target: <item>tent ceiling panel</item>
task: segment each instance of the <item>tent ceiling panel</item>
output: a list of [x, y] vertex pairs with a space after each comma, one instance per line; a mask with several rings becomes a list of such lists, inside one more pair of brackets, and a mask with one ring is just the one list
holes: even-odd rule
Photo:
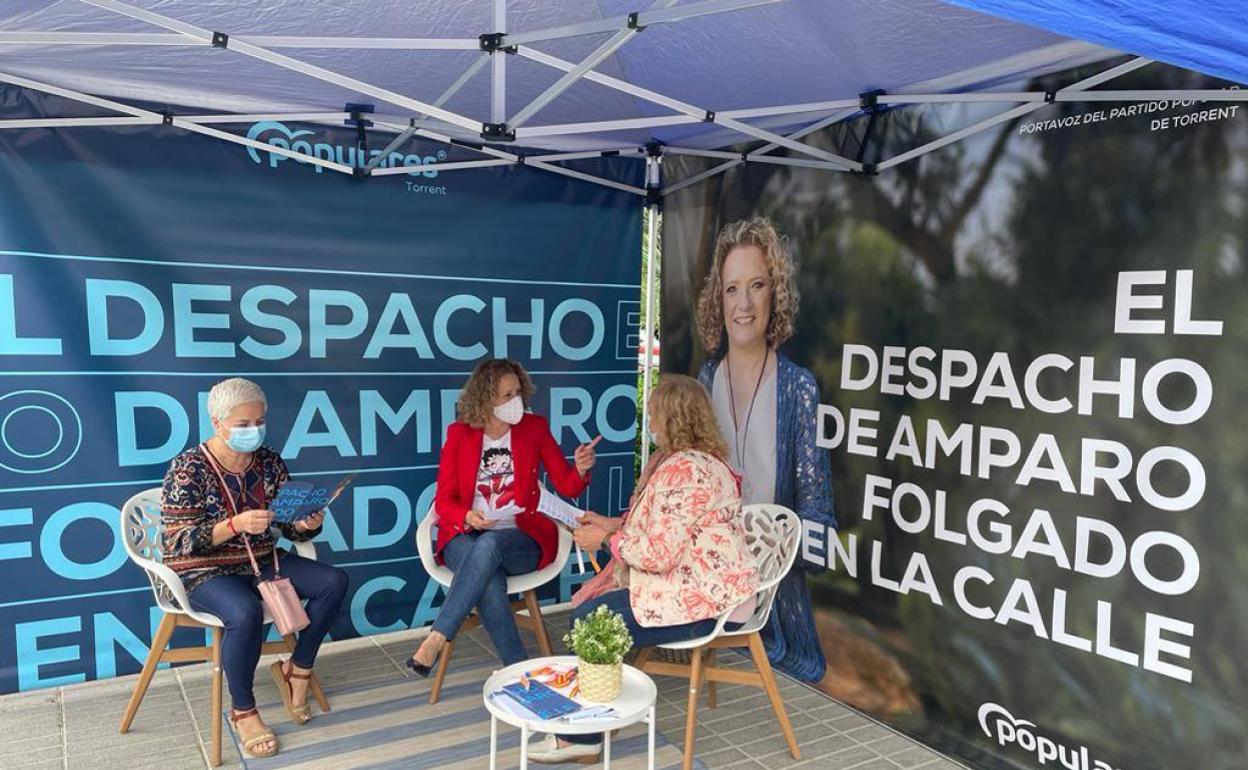
[[[849, 98], [871, 89], [913, 89], [927, 82], [947, 92], [1058, 69], [1111, 55], [1104, 48], [1066, 41], [1046, 32], [930, 0], [787, 0], [649, 26], [593, 70], [712, 112]], [[197, 46], [0, 44], [0, 70], [124, 101], [156, 101], [214, 112], [337, 111], [347, 102], [369, 102], [401, 124], [413, 115], [404, 108], [240, 53]], [[362, 4], [331, 0], [271, 0], [231, 3], [214, 0], [131, 0], [127, 5], [244, 41], [250, 36], [473, 39], [494, 29], [492, 0], [373, 0]], [[462, 50], [394, 50], [282, 47], [275, 52], [431, 104], [475, 62], [474, 53]], [[0, 32], [18, 31], [169, 34], [169, 30], [76, 0], [11, 0], [0, 7]], [[578, 82], [531, 117], [528, 126], [656, 117], [674, 114], [670, 108], [599, 83]], [[517, 33], [622, 16], [657, 5], [650, 0], [508, 0], [507, 31]], [[568, 150], [657, 139], [703, 148], [740, 142], [741, 134], [709, 122], [588, 134], [533, 137], [532, 146]], [[506, 114], [514, 115], [563, 75], [563, 71], [516, 56], [507, 56]], [[489, 122], [492, 80], [488, 66], [471, 78], [444, 106], [475, 121]], [[576, 64], [612, 35], [610, 31], [536, 42], [531, 48]], [[826, 112], [750, 119], [755, 127], [790, 130], [831, 114]], [[468, 130], [443, 127], [460, 138], [477, 138]], [[973, 40], [975, 45], [948, 45], [950, 39]]]
[[[557, 151], [591, 150], [657, 141], [697, 149], [776, 142], [857, 113], [856, 98], [866, 91], [933, 95], [1002, 89], [1015, 92], [1030, 77], [1112, 58], [1118, 51], [1061, 36], [1072, 31], [1016, 12], [1013, 16], [1033, 26], [1002, 18], [1007, 0], [943, 2], [926, 0], [682, 0], [506, 0], [506, 33], [522, 47], [518, 55], [505, 55], [505, 68], [495, 67], [475, 43], [480, 35], [496, 31], [495, 0], [239, 0], [8, 0], [0, 6], [0, 71], [128, 103], [165, 103], [190, 112], [265, 114], [341, 111], [347, 102], [373, 103], [386, 130], [401, 131], [414, 116], [418, 127], [473, 141], [501, 105], [527, 147]], [[607, 41], [627, 41], [540, 109], [527, 107]], [[203, 37], [216, 31], [230, 34], [229, 51], [211, 47]], [[653, 22], [635, 34], [625, 30], [628, 13]], [[1128, 35], [1090, 37], [1134, 51]], [[813, 104], [818, 106], [766, 115], [758, 108]], [[838, 161], [799, 146], [805, 162]], [[1071, 2], [1047, 0], [1038, 4], [1048, 13]], [[499, 69], [505, 69], [505, 94], [494, 86]], [[683, 21], [663, 20], [694, 11], [700, 15]], [[751, 111], [734, 122], [733, 110]], [[1094, 0], [1089, 14], [1108, 3]]]

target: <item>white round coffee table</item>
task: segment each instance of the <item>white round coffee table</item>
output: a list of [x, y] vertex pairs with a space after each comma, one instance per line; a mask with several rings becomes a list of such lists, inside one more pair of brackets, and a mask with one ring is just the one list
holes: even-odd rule
[[[552, 733], [581, 735], [603, 733], [603, 750], [604, 770], [611, 765], [611, 732], [643, 721], [648, 724], [648, 770], [655, 770], [655, 709], [657, 689], [651, 678], [632, 666], [624, 665], [620, 697], [608, 704], [585, 704], [590, 705], [608, 705], [617, 712], [614, 717], [589, 721], [531, 720], [518, 716], [492, 700], [489, 695], [505, 685], [517, 682], [523, 673], [548, 665], [575, 666], [577, 662], [576, 656], [553, 656], [528, 660], [496, 671], [486, 682], [483, 689], [483, 700], [491, 716], [490, 753], [490, 770], [496, 770], [498, 724], [500, 720], [521, 730], [520, 758], [520, 770], [527, 770], [528, 764], [527, 748], [531, 733]], [[579, 698], [573, 698], [578, 702], [585, 703]]]

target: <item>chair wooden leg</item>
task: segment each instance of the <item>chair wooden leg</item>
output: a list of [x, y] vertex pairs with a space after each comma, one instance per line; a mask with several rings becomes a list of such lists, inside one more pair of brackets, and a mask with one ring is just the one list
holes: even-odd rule
[[524, 600], [532, 623], [532, 628], [537, 638], [538, 648], [543, 656], [550, 656], [554, 654], [544, 623], [536, 591], [530, 590], [523, 593]]
[[763, 685], [779, 722], [791, 755], [795, 759], [800, 759], [800, 751], [793, 730], [786, 712], [760, 634], [756, 632], [748, 636], [750, 650], [755, 665], [763, 681]]
[[691, 651], [691, 665], [685, 736], [684, 752], [682, 770], [692, 770], [695, 753], [695, 745], [696, 716], [698, 700], [698, 691], [703, 681], [703, 661], [706, 650], [698, 648]]
[[[717, 682], [711, 680], [706, 681], [707, 704], [710, 709], [717, 709]], [[707, 651], [708, 658], [706, 667], [709, 669], [714, 667], [718, 660], [718, 651], [712, 648]]]
[[130, 727], [173, 632], [176, 627], [176, 619], [174, 615], [165, 614], [162, 619], [153, 638], [149, 653], [145, 661], [140, 677], [136, 683], [120, 725], [120, 732], [124, 734], [128, 731]]
[[430, 693], [429, 702], [432, 705], [438, 702], [445, 677], [448, 670], [454, 647], [454, 642], [449, 640], [445, 644], [440, 655], [437, 666], [438, 666]]
[[209, 764], [213, 767], [217, 767], [221, 764], [222, 752], [222, 723], [223, 719], [222, 686], [223, 674], [221, 664], [221, 645], [224, 629], [218, 628], [213, 628], [212, 659], [212, 744]]
[[[330, 705], [321, 685], [318, 676], [313, 672], [309, 681], [309, 689], [324, 714], [330, 712]], [[293, 656], [296, 644], [296, 637], [292, 634], [283, 636], [283, 640], [287, 648]]]
[[639, 670], [644, 671], [647, 663], [653, 655], [654, 650], [653, 646], [640, 649], [632, 664], [636, 668]]

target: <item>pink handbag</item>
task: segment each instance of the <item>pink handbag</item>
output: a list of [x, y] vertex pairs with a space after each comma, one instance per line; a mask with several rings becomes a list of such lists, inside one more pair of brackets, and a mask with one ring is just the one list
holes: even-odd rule
[[[257, 588], [267, 611], [280, 635], [286, 636], [307, 627], [310, 623], [303, 604], [289, 578], [281, 577], [276, 544], [273, 550], [274, 578], [262, 581], [259, 568], [246, 533], [241, 533], [257, 582]], [[238, 515], [237, 505], [227, 485], [215, 458], [205, 445], [203, 452], [217, 477], [223, 495], [232, 516]]]
[[251, 549], [248, 536], [244, 533], [242, 537], [247, 548], [262, 601], [280, 635], [286, 636], [307, 627], [310, 623], [302, 602], [289, 578], [281, 577], [277, 547], [273, 549], [274, 577], [268, 580], [261, 580], [259, 568]]

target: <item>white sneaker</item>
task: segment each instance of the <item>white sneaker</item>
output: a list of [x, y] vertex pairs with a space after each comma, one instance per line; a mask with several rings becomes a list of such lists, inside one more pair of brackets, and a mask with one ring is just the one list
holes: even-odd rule
[[584, 764], [596, 764], [599, 760], [601, 752], [601, 743], [591, 744], [571, 744], [559, 748], [556, 736], [552, 734], [546, 734], [529, 741], [528, 756], [530, 761], [543, 764], [557, 764], [569, 762], [574, 762]]

